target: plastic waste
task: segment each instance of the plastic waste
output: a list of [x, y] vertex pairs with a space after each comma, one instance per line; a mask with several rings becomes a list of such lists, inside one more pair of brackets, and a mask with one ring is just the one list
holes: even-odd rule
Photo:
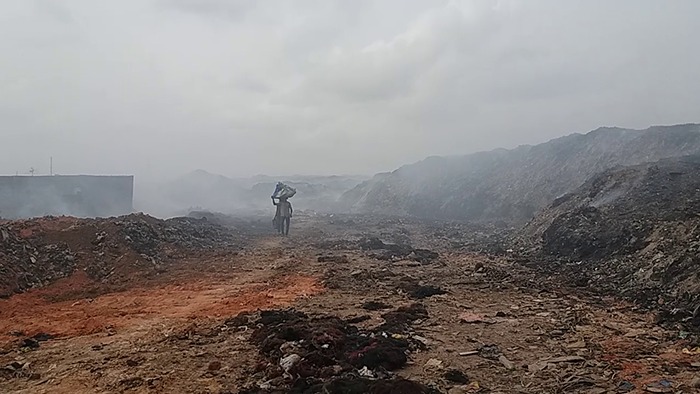
[[296, 193], [296, 189], [289, 186], [281, 182], [278, 182], [274, 191], [271, 197], [276, 199], [281, 198], [289, 198], [293, 197]]

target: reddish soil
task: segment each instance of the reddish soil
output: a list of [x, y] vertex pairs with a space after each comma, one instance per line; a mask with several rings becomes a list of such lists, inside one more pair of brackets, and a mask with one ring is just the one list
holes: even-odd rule
[[235, 315], [241, 312], [289, 305], [298, 298], [316, 294], [322, 289], [316, 278], [296, 275], [284, 277], [274, 283], [260, 284], [254, 282], [243, 284], [227, 283], [226, 279], [198, 278], [186, 283], [165, 285], [161, 287], [134, 288], [128, 290], [75, 301], [51, 302], [50, 298], [67, 291], [74, 294], [76, 290], [94, 284], [80, 271], [74, 275], [45, 288], [30, 291], [0, 302], [0, 346], [18, 339], [8, 334], [20, 332], [29, 337], [39, 333], [49, 333], [58, 338], [92, 334], [111, 329], [127, 328], [132, 325], [141, 324], [155, 318], [183, 319], [202, 318], [217, 318]]
[[[660, 328], [654, 324], [654, 315], [614, 299], [578, 294], [575, 290], [543, 288], [536, 282], [526, 283], [523, 268], [499, 257], [434, 247], [441, 255], [439, 260], [424, 264], [404, 260], [382, 261], [357, 248], [318, 247], [321, 242], [337, 246], [374, 230], [374, 234], [407, 233], [422, 248], [440, 244], [420, 225], [372, 223], [365, 228], [338, 226], [325, 217], [295, 217], [290, 238], [256, 236], [238, 253], [220, 250], [177, 255], [159, 271], [135, 263], [141, 256], [128, 254], [119, 261], [122, 273], [118, 281], [93, 281], [82, 271], [44, 287], [0, 300], [0, 393], [236, 393], [244, 387], [257, 387], [266, 376], [261, 371], [270, 369], [251, 340], [252, 327], [225, 324], [240, 312], [292, 307], [311, 316], [322, 314], [344, 319], [365, 316], [357, 326], [363, 329], [374, 329], [382, 324], [384, 311], [367, 311], [361, 306], [371, 300], [396, 308], [421, 302], [430, 316], [413, 324], [405, 335], [419, 339], [425, 346], [410, 351], [408, 364], [395, 374], [430, 386], [443, 393], [587, 393], [646, 392], [646, 385], [670, 381], [676, 394], [698, 392], [689, 385], [699, 372], [700, 355], [682, 349], [692, 347], [688, 339], [681, 339], [679, 331]], [[68, 234], [82, 234], [83, 242], [71, 235], [70, 243], [92, 249], [95, 228], [73, 228], [77, 223], [63, 217], [31, 228], [33, 237], [60, 239]], [[416, 300], [404, 291], [407, 282], [438, 286], [447, 293]], [[52, 334], [58, 338], [42, 342], [32, 350], [19, 345], [25, 337], [40, 333]], [[444, 379], [446, 371], [461, 370], [471, 383], [461, 384]], [[497, 349], [501, 358], [478, 352], [482, 348]], [[480, 317], [479, 321], [460, 321], [461, 314]], [[318, 259], [333, 254], [341, 259]]]

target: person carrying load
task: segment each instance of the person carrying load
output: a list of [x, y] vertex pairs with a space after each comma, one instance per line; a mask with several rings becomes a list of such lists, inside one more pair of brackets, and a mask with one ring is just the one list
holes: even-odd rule
[[287, 200], [296, 194], [296, 190], [280, 182], [279, 182], [276, 187], [275, 191], [271, 197], [273, 205], [277, 207], [275, 216], [273, 220], [273, 225], [277, 230], [279, 235], [287, 236], [289, 232], [291, 218], [293, 214], [293, 209], [291, 203]]

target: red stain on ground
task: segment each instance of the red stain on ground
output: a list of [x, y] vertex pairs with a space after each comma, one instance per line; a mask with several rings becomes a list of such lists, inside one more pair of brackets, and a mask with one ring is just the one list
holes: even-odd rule
[[611, 363], [619, 368], [618, 376], [620, 380], [632, 383], [636, 388], [632, 393], [641, 393], [646, 385], [654, 383], [666, 378], [663, 366], [690, 365], [694, 360], [692, 355], [684, 354], [680, 349], [668, 348], [652, 360], [645, 356], [651, 352], [648, 344], [621, 336], [616, 336], [602, 342], [601, 343], [605, 353], [602, 359]]
[[67, 337], [91, 334], [114, 328], [122, 328], [154, 318], [166, 318], [181, 319], [231, 316], [241, 312], [287, 305], [299, 298], [319, 293], [324, 289], [315, 277], [292, 275], [280, 278], [273, 283], [228, 284], [225, 280], [200, 279], [178, 285], [168, 284], [159, 287], [135, 288], [120, 292], [102, 295], [93, 299], [85, 298], [78, 300], [51, 302], [52, 297], [69, 292], [76, 292], [92, 283], [83, 272], [61, 280], [46, 288], [34, 290], [0, 301], [0, 344], [18, 340], [10, 333], [19, 332], [29, 336], [44, 332], [61, 337]]

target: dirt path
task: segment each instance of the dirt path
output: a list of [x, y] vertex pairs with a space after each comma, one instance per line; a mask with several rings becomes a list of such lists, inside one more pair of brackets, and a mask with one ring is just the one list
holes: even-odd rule
[[[690, 344], [678, 337], [683, 333], [662, 330], [653, 324], [653, 317], [613, 299], [586, 297], [571, 293], [543, 291], [535, 284], [525, 285], [514, 267], [490, 256], [443, 250], [439, 259], [427, 265], [405, 260], [382, 261], [358, 249], [335, 247], [365, 231], [333, 225], [325, 219], [301, 217], [295, 220], [292, 237], [263, 236], [236, 255], [217, 255], [181, 261], [152, 281], [120, 292], [81, 298], [79, 289], [88, 286], [86, 277], [75, 276], [43, 289], [0, 300], [0, 338], [6, 351], [0, 357], [0, 366], [15, 364], [18, 368], [0, 373], [0, 392], [39, 393], [100, 393], [123, 392], [146, 393], [233, 393], [259, 379], [261, 357], [249, 340], [251, 330], [225, 322], [240, 312], [291, 306], [312, 315], [322, 314], [357, 319], [359, 328], [371, 328], [383, 323], [382, 312], [362, 309], [365, 302], [376, 301], [393, 308], [421, 302], [430, 316], [412, 326], [409, 334], [426, 345], [410, 353], [409, 364], [397, 374], [430, 385], [441, 392], [562, 393], [644, 392], [648, 385], [665, 390], [666, 381], [673, 387], [670, 392], [694, 392], [690, 385], [700, 366], [700, 357]], [[39, 342], [36, 350], [17, 346], [19, 332], [26, 335], [50, 334], [58, 338]], [[419, 299], [410, 295], [409, 286], [437, 286], [446, 293]], [[396, 231], [422, 237], [420, 229], [391, 226], [377, 231]], [[444, 377], [451, 370], [463, 372], [469, 382], [454, 383]], [[72, 292], [71, 300], [51, 301], [58, 293]]]
[[[20, 379], [0, 379], [0, 392], [53, 393], [104, 392], [128, 390], [131, 383], [122, 383], [122, 376], [134, 362], [123, 354], [141, 354], [140, 344], [146, 343], [154, 346], [165, 338], [188, 330], [236, 315], [241, 312], [288, 306], [297, 300], [312, 296], [324, 290], [314, 275], [288, 273], [277, 270], [286, 260], [280, 248], [282, 239], [267, 237], [258, 241], [243, 254], [195, 261], [182, 261], [162, 277], [138, 287], [94, 297], [80, 298], [81, 289], [90, 289], [95, 285], [80, 271], [47, 287], [30, 291], [0, 301], [0, 343], [8, 354], [0, 357], [2, 366], [17, 362], [26, 366], [13, 374]], [[202, 384], [198, 379], [183, 377], [184, 383], [177, 380], [156, 390], [160, 392], [193, 392]], [[39, 342], [39, 348], [30, 352], [16, 350], [19, 336], [40, 336], [48, 334], [55, 340]], [[155, 369], [170, 368], [182, 354], [169, 359], [165, 348], [152, 351], [159, 356], [153, 360]], [[71, 293], [70, 300], [56, 302], [51, 300], [65, 293]]]

